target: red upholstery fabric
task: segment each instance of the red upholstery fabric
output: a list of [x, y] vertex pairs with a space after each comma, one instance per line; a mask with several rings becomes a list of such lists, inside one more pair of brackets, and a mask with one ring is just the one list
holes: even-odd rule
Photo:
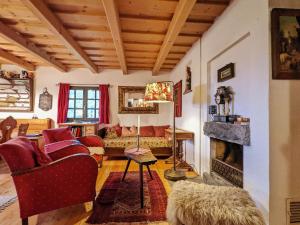
[[99, 85], [100, 100], [99, 103], [99, 123], [102, 124], [109, 124], [110, 118], [110, 107], [109, 90], [109, 85]]
[[77, 138], [78, 141], [84, 145], [88, 147], [104, 147], [104, 143], [102, 139], [98, 136], [95, 135], [91, 136], [85, 136]]
[[74, 140], [76, 139], [73, 135], [71, 131], [68, 127], [64, 127], [66, 128], [58, 128], [43, 130], [42, 134], [43, 134], [45, 142], [45, 144], [48, 144], [61, 141], [70, 140]]
[[72, 205], [94, 200], [95, 196], [96, 196], [95, 187], [98, 170], [98, 166], [95, 160], [91, 156], [84, 154], [79, 154], [67, 157], [49, 164], [48, 166], [39, 167], [27, 172], [13, 175], [13, 177], [17, 192], [19, 201], [21, 218], [26, 218], [33, 215], [65, 207]]
[[143, 137], [153, 137], [155, 136], [155, 132], [154, 131], [153, 126], [143, 126], [141, 127], [140, 128], [140, 136]]
[[118, 124], [114, 126], [111, 128], [115, 129], [116, 132], [119, 137], [122, 135], [122, 127]]
[[[13, 178], [17, 192], [19, 203], [21, 218], [26, 218], [33, 215], [89, 201], [93, 201], [96, 195], [95, 188], [98, 171], [98, 166], [96, 161], [92, 157], [85, 153], [81, 154], [70, 155], [61, 159], [40, 167], [35, 167], [33, 146], [31, 145], [30, 141], [25, 138], [13, 139], [0, 146], [0, 153], [11, 169]], [[83, 149], [85, 146], [79, 145]]]
[[53, 160], [57, 160], [63, 158], [67, 156], [76, 154], [81, 153], [83, 153], [89, 155], [90, 153], [89, 149], [85, 146], [81, 144], [77, 143], [73, 143], [73, 144], [65, 146], [65, 147], [58, 149], [55, 150], [50, 148], [47, 149], [51, 152], [47, 152], [51, 159]]
[[52, 162], [52, 160], [48, 154], [42, 150], [38, 148], [37, 144], [34, 142], [30, 143], [32, 144], [35, 151], [37, 161], [38, 165], [42, 166], [45, 165], [46, 165]]
[[20, 138], [12, 139], [0, 145], [0, 155], [4, 158], [12, 172], [28, 169], [35, 167], [37, 165], [36, 161], [36, 157], [34, 148], [29, 140], [23, 137], [18, 137]]
[[58, 103], [57, 124], [58, 123], [63, 123], [66, 121], [67, 117], [68, 108], [69, 102], [69, 94], [70, 86], [69, 84], [65, 84], [61, 83], [59, 88]]
[[155, 137], [165, 137], [165, 129], [167, 129], [171, 126], [168, 125], [164, 125], [166, 126], [154, 126], [153, 128], [155, 133]]

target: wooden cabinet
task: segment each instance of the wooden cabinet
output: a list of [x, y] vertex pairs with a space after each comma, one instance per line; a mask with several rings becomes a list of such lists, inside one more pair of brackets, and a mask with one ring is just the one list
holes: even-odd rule
[[69, 127], [71, 128], [73, 133], [76, 137], [83, 136], [96, 135], [97, 133], [98, 123], [75, 123], [71, 122], [69, 123], [61, 123], [57, 125], [60, 127]]
[[52, 128], [53, 127], [53, 123], [51, 119], [16, 119], [17, 121], [17, 130], [20, 124], [27, 124], [28, 122], [29, 126], [28, 129], [27, 134], [41, 134], [43, 130]]

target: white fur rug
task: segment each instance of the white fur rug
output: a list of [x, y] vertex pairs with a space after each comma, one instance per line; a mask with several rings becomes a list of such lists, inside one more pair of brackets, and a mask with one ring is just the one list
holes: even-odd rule
[[177, 181], [174, 185], [168, 199], [167, 214], [168, 222], [173, 225], [250, 225], [265, 225], [264, 221], [261, 214], [255, 205], [248, 193], [244, 190], [239, 188], [223, 186], [214, 186], [186, 181]]

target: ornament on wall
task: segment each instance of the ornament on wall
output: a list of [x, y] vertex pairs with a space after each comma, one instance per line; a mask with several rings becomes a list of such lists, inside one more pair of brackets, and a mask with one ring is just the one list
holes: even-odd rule
[[43, 110], [44, 111], [50, 111], [48, 110], [52, 109], [52, 102], [53, 96], [48, 92], [47, 88], [44, 88], [42, 94], [40, 94], [39, 99], [39, 108]]
[[191, 66], [191, 62], [189, 62], [186, 67], [186, 74], [185, 85], [185, 89], [184, 94], [186, 94], [192, 91], [192, 75]]

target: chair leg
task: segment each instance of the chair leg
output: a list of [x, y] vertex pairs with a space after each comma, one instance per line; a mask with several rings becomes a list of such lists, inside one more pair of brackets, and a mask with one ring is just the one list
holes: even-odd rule
[[94, 210], [96, 206], [96, 200], [95, 198], [92, 202], [92, 210]]
[[23, 220], [22, 218], [22, 225], [28, 225], [28, 218], [24, 218]]

